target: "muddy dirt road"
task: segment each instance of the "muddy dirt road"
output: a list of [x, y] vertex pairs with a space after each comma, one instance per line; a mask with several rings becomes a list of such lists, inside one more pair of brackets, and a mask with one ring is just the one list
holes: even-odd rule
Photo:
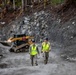
[[[5, 47], [6, 53], [4, 58], [2, 59], [0, 64], [4, 64], [6, 65], [2, 68], [0, 68], [0, 75], [76, 75], [76, 63], [74, 62], [70, 62], [66, 61], [61, 58], [60, 53], [61, 48], [59, 47], [57, 47], [53, 46], [51, 52], [50, 51], [49, 61], [47, 65], [44, 65], [43, 60], [43, 58], [40, 52], [40, 55], [38, 57], [38, 66], [31, 66], [29, 53], [16, 53], [18, 54], [14, 53], [11, 53], [7, 50], [10, 48], [6, 47], [8, 48]], [[39, 50], [41, 48], [39, 45]]]

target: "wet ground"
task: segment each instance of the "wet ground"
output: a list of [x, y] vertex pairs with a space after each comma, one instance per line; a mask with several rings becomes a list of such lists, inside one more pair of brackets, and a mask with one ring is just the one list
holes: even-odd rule
[[[30, 56], [29, 53], [10, 53], [8, 50], [9, 48], [6, 49], [6, 53], [7, 53], [3, 59], [2, 59], [0, 64], [5, 64], [4, 67], [0, 68], [0, 75], [76, 75], [76, 63], [75, 62], [71, 62], [65, 61], [65, 60], [61, 58], [60, 53], [61, 48], [59, 47], [52, 46], [52, 49], [49, 55], [49, 61], [47, 65], [44, 64], [42, 55], [40, 52], [40, 55], [38, 57], [38, 66], [31, 66], [30, 60]], [[39, 51], [41, 47], [39, 45]]]

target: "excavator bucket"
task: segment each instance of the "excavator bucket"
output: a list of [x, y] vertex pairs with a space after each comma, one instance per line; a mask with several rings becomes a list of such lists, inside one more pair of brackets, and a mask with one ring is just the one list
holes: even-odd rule
[[11, 46], [11, 44], [7, 42], [1, 41], [0, 42], [1, 44], [5, 46]]

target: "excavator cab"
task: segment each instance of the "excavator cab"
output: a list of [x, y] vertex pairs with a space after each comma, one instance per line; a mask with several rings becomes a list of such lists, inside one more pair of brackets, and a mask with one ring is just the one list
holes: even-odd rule
[[27, 35], [23, 34], [18, 35], [20, 34], [16, 35], [14, 35], [14, 38], [20, 38], [21, 36], [22, 40], [18, 40], [14, 41], [14, 45], [18, 46], [25, 43], [28, 43], [28, 38], [27, 40], [25, 36]]

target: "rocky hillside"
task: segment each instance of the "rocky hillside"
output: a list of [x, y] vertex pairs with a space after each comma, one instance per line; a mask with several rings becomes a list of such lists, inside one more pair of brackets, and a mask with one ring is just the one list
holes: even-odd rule
[[[35, 36], [34, 37], [38, 46], [40, 53], [41, 51], [41, 43], [45, 37], [48, 37], [50, 42], [51, 42], [51, 51], [49, 53], [49, 60], [47, 65], [44, 65], [43, 61], [44, 61], [42, 54], [42, 53], [39, 54], [38, 59], [38, 66], [33, 66], [32, 68], [30, 61], [30, 57], [29, 53], [13, 53], [9, 52], [9, 49], [12, 47], [2, 46], [4, 45], [0, 44], [0, 74], [3, 75], [26, 75], [24, 74], [29, 75], [27, 74], [32, 75], [30, 74], [35, 75], [35, 74], [38, 75], [76, 75], [76, 42], [76, 8], [74, 2], [76, 0], [64, 0], [66, 1], [65, 3], [55, 7], [50, 7], [49, 5], [44, 9], [37, 10], [37, 9], [31, 13], [29, 11], [29, 14], [26, 14], [18, 18], [11, 20], [11, 22], [10, 23], [6, 25], [5, 22], [0, 22], [2, 25], [0, 27], [0, 41], [6, 41], [7, 39], [15, 34], [23, 34]], [[8, 18], [7, 20], [9, 21]]]
[[[72, 57], [76, 57], [76, 50], [75, 52], [76, 46], [75, 47], [76, 43], [76, 18], [75, 13], [76, 15], [75, 11], [76, 9], [74, 8], [73, 7], [73, 11], [72, 10], [72, 6], [71, 9], [69, 6], [69, 9], [67, 11], [63, 12], [61, 10], [56, 12], [56, 14], [54, 11], [44, 10], [37, 12], [33, 13], [33, 14], [21, 17], [21, 18], [14, 21], [8, 25], [3, 27], [2, 29], [1, 27], [0, 34], [1, 40], [5, 40], [7, 39], [14, 34], [26, 33], [27, 35], [31, 35], [35, 36], [36, 40], [36, 42], [40, 42], [44, 37], [49, 37], [50, 41], [52, 42], [56, 42], [57, 44], [61, 44], [62, 46], [62, 48], [61, 53], [63, 54], [62, 57], [66, 57], [67, 58]], [[71, 13], [70, 11], [71, 11], [72, 11]], [[49, 8], [50, 10], [50, 7]]]

